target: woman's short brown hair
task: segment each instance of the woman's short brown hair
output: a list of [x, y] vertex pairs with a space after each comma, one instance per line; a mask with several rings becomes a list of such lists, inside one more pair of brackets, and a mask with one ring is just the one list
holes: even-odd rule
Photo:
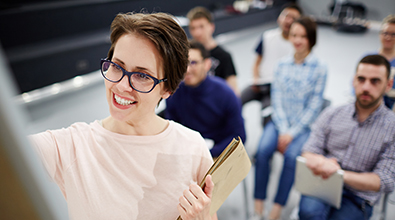
[[311, 51], [312, 49], [316, 43], [317, 33], [317, 27], [316, 22], [314, 22], [311, 18], [306, 16], [302, 16], [293, 23], [298, 23], [302, 25], [305, 28], [308, 41], [309, 41], [309, 47]]
[[164, 74], [164, 78], [168, 78], [164, 83], [165, 87], [169, 92], [174, 93], [182, 80], [187, 69], [188, 61], [188, 51], [189, 45], [187, 37], [183, 29], [178, 25], [173, 16], [165, 13], [155, 13], [151, 14], [130, 12], [132, 13], [121, 13], [116, 16], [111, 25], [111, 47], [108, 53], [108, 59], [112, 59], [114, 53], [114, 49], [118, 39], [125, 34], [135, 33], [147, 38], [154, 44], [162, 57]]

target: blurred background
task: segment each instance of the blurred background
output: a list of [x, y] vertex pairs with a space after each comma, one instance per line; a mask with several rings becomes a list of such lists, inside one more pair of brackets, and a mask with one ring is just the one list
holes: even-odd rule
[[[109, 27], [117, 13], [130, 11], [165, 12], [175, 15], [189, 37], [186, 13], [195, 6], [204, 6], [213, 13], [216, 25], [215, 38], [221, 45], [231, 53], [236, 70], [239, 89], [241, 90], [250, 84], [252, 79], [252, 67], [255, 57], [254, 50], [262, 33], [266, 30], [276, 27], [276, 20], [284, 3], [297, 2], [307, 15], [313, 16], [319, 24], [317, 44], [313, 52], [328, 65], [329, 69], [325, 98], [329, 99], [334, 106], [353, 101], [351, 82], [357, 62], [366, 52], [375, 51], [381, 46], [378, 38], [381, 20], [388, 15], [395, 13], [394, 0], [355, 0], [351, 2], [363, 7], [363, 12], [357, 11], [334, 15], [334, 6], [338, 3], [342, 4], [347, 1], [312, 0], [289, 1], [285, 0], [247, 1], [221, 0], [170, 0], [166, 1], [152, 0], [139, 1], [135, 0], [126, 1], [118, 0], [82, 0], [78, 1], [40, 0], [1, 0], [0, 5], [0, 41], [4, 64], [11, 70], [10, 76], [16, 87], [11, 99], [16, 102], [26, 118], [22, 122], [26, 133], [35, 133], [50, 129], [66, 127], [77, 121], [89, 122], [109, 116], [105, 93], [103, 79], [99, 71], [100, 59], [105, 57], [110, 46], [109, 35]], [[247, 219], [252, 210], [253, 169], [245, 182], [235, 189], [218, 213], [219, 219]], [[254, 155], [262, 129], [259, 117], [260, 104], [252, 102], [244, 106], [243, 112], [248, 140], [245, 145], [250, 155]], [[290, 219], [300, 196], [294, 189], [283, 215], [283, 219]], [[390, 207], [387, 213], [387, 219], [395, 219], [394, 205], [388, 202], [394, 201], [393, 195], [391, 200], [387, 201]], [[348, 25], [351, 29], [343, 29], [342, 23], [349, 18], [356, 18], [354, 23]], [[66, 202], [57, 200], [57, 206], [65, 210], [67, 215]], [[373, 217], [378, 220], [381, 203]], [[281, 158], [277, 157], [275, 163], [281, 164]], [[0, 70], [0, 76], [4, 77], [5, 71]], [[162, 102], [157, 112], [165, 107]], [[58, 190], [54, 183], [51, 189]], [[274, 188], [277, 183], [270, 183]]]

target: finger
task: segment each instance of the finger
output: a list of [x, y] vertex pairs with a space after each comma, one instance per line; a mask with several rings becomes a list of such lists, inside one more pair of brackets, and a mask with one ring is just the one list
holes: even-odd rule
[[280, 146], [278, 149], [278, 151], [282, 154], [284, 154], [285, 151], [283, 146]]
[[191, 210], [191, 205], [184, 196], [181, 196], [179, 199], [179, 203], [177, 207], [177, 208], [182, 219], [187, 219], [188, 214], [188, 210]]
[[326, 179], [332, 176], [335, 171], [336, 173], [336, 170], [327, 170], [325, 173], [325, 175]]
[[306, 166], [310, 169], [312, 170], [316, 170], [318, 166], [316, 162], [312, 160], [307, 160], [306, 162]]
[[283, 141], [279, 140], [277, 145], [277, 149], [280, 151], [283, 147]]
[[189, 196], [185, 195], [185, 192], [182, 197], [181, 195], [180, 199], [179, 197], [179, 202], [184, 209], [188, 209], [191, 205], [192, 207], [192, 204], [187, 197]]
[[[202, 189], [200, 187], [195, 184], [196, 185], [191, 185], [189, 189], [184, 192], [184, 198], [188, 201], [191, 206], [193, 206], [199, 198], [200, 197], [201, 197], [205, 194], [202, 192]], [[199, 195], [199, 191], [201, 191], [200, 194]], [[197, 190], [196, 187], [197, 186]]]
[[179, 212], [179, 213], [182, 217], [185, 216], [186, 212], [186, 209], [179, 203], [177, 207], [177, 208]]
[[277, 146], [277, 150], [280, 152], [281, 152], [281, 148], [279, 143]]
[[179, 204], [177, 207], [178, 210], [181, 218], [183, 220], [192, 219], [194, 215], [195, 214], [191, 213], [187, 210], [186, 210]]
[[312, 171], [314, 174], [315, 175], [321, 175], [322, 173], [320, 169], [313, 168]]
[[212, 177], [211, 175], [207, 175], [205, 183], [206, 183], [204, 190], [205, 193], [207, 197], [211, 199], [212, 198], [212, 194], [214, 189], [214, 182], [212, 181]]

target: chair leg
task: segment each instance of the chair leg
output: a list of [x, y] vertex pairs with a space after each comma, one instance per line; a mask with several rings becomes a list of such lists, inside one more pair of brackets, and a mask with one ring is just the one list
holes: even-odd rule
[[385, 220], [386, 218], [387, 205], [388, 201], [388, 195], [390, 194], [386, 193], [384, 196], [383, 203], [380, 215], [380, 220]]
[[244, 196], [245, 203], [244, 204], [246, 212], [246, 220], [249, 220], [250, 215], [249, 214], [249, 209], [248, 194], [247, 185], [246, 178], [244, 178], [242, 182], [243, 182], [243, 186]]

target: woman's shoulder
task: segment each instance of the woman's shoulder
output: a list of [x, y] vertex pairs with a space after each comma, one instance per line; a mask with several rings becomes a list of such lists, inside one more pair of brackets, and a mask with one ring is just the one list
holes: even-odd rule
[[199, 132], [198, 132], [173, 121], [170, 121], [171, 130], [171, 134], [167, 137], [173, 139], [174, 144], [182, 148], [176, 148], [179, 150], [189, 154], [197, 154], [201, 156], [211, 158], [206, 142]]
[[287, 55], [281, 58], [280, 59], [278, 62], [278, 66], [290, 65], [294, 63], [293, 60], [294, 62], [293, 54], [288, 54], [290, 55]]
[[93, 124], [98, 122], [95, 121], [90, 124], [89, 124], [85, 122], [76, 122], [67, 127], [60, 128], [56, 129], [50, 129], [45, 131], [30, 135], [31, 136], [44, 135], [46, 134], [54, 136], [62, 136], [69, 135], [78, 131], [78, 132], [90, 130], [91, 129]]
[[306, 59], [306, 64], [316, 69], [326, 70], [323, 72], [326, 72], [328, 68], [328, 66], [325, 61], [321, 59], [317, 56], [314, 54], [309, 54], [309, 55]]
[[180, 138], [185, 138], [193, 140], [199, 140], [199, 139], [203, 140], [203, 138], [200, 134], [200, 133], [187, 127], [186, 127], [183, 125], [174, 121], [169, 121], [170, 125], [172, 128], [172, 132], [176, 133]]

